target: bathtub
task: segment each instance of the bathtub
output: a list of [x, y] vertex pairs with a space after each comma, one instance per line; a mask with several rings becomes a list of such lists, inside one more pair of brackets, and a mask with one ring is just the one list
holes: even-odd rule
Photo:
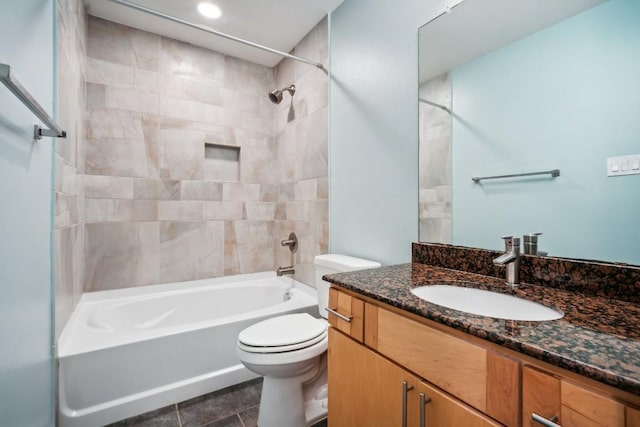
[[272, 272], [268, 272], [83, 294], [58, 342], [59, 380], [59, 422], [62, 427], [99, 426], [252, 379], [257, 376], [242, 366], [235, 354], [237, 336], [241, 330], [260, 320], [285, 313], [306, 312], [318, 317], [316, 290], [289, 277], [278, 277]]

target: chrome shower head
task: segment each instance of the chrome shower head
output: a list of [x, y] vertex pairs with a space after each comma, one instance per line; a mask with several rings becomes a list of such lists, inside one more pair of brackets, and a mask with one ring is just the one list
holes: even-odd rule
[[282, 101], [283, 97], [283, 91], [288, 91], [292, 97], [294, 95], [296, 90], [295, 85], [294, 86], [293, 84], [288, 87], [278, 90], [274, 90], [268, 94], [270, 101], [275, 104], [279, 104]]

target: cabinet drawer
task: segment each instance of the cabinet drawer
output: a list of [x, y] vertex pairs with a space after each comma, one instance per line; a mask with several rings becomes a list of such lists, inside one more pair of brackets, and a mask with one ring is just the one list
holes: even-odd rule
[[625, 421], [625, 410], [624, 405], [609, 398], [592, 391], [573, 384], [563, 380], [561, 383], [561, 418], [563, 427], [578, 427], [601, 426], [624, 427]]
[[490, 416], [507, 425], [518, 425], [520, 394], [520, 363], [425, 325], [409, 319], [382, 308], [378, 308], [377, 339], [377, 351], [440, 388]]
[[334, 288], [330, 288], [329, 293], [329, 302], [328, 307], [330, 310], [328, 314], [328, 320], [330, 325], [360, 342], [363, 342], [364, 332], [364, 302], [361, 300], [346, 293]]

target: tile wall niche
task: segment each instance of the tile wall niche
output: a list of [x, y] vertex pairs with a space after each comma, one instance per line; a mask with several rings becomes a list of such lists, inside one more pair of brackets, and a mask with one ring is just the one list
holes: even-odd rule
[[56, 337], [60, 334], [83, 290], [82, 286], [84, 262], [83, 252], [84, 192], [83, 184], [84, 160], [85, 63], [86, 59], [86, 16], [82, 0], [56, 0], [57, 48], [57, 89], [56, 104], [57, 120], [67, 132], [67, 138], [52, 139], [56, 148], [54, 156], [55, 165], [54, 198], [55, 211], [54, 232], [54, 249]]
[[[448, 112], [425, 103], [419, 102], [419, 237], [419, 241], [435, 243], [451, 243], [452, 234], [451, 211], [451, 116]], [[420, 85], [419, 90], [420, 97], [447, 107], [451, 109], [451, 83], [448, 74], [436, 77]]]
[[[84, 246], [84, 292], [271, 270], [284, 262], [279, 241], [295, 228], [302, 242], [297, 262], [303, 264], [316, 253], [326, 251], [326, 198], [327, 152], [326, 75], [313, 67], [281, 62], [274, 70], [205, 49], [96, 18], [88, 16], [86, 80], [86, 104]], [[205, 144], [239, 150], [236, 180], [219, 173], [219, 166], [205, 158]], [[327, 57], [326, 24], [324, 20], [293, 49], [297, 54], [322, 58]], [[299, 87], [294, 100], [295, 118], [289, 119], [287, 96], [279, 107], [270, 103], [266, 93], [293, 79]]]

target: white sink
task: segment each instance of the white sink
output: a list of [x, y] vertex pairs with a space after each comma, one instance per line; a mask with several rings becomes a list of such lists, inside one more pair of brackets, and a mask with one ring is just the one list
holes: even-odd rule
[[480, 289], [448, 285], [431, 285], [413, 288], [411, 292], [420, 298], [432, 303], [453, 309], [473, 314], [501, 319], [525, 321], [546, 321], [559, 319], [565, 316], [562, 312], [531, 301], [510, 295]]

